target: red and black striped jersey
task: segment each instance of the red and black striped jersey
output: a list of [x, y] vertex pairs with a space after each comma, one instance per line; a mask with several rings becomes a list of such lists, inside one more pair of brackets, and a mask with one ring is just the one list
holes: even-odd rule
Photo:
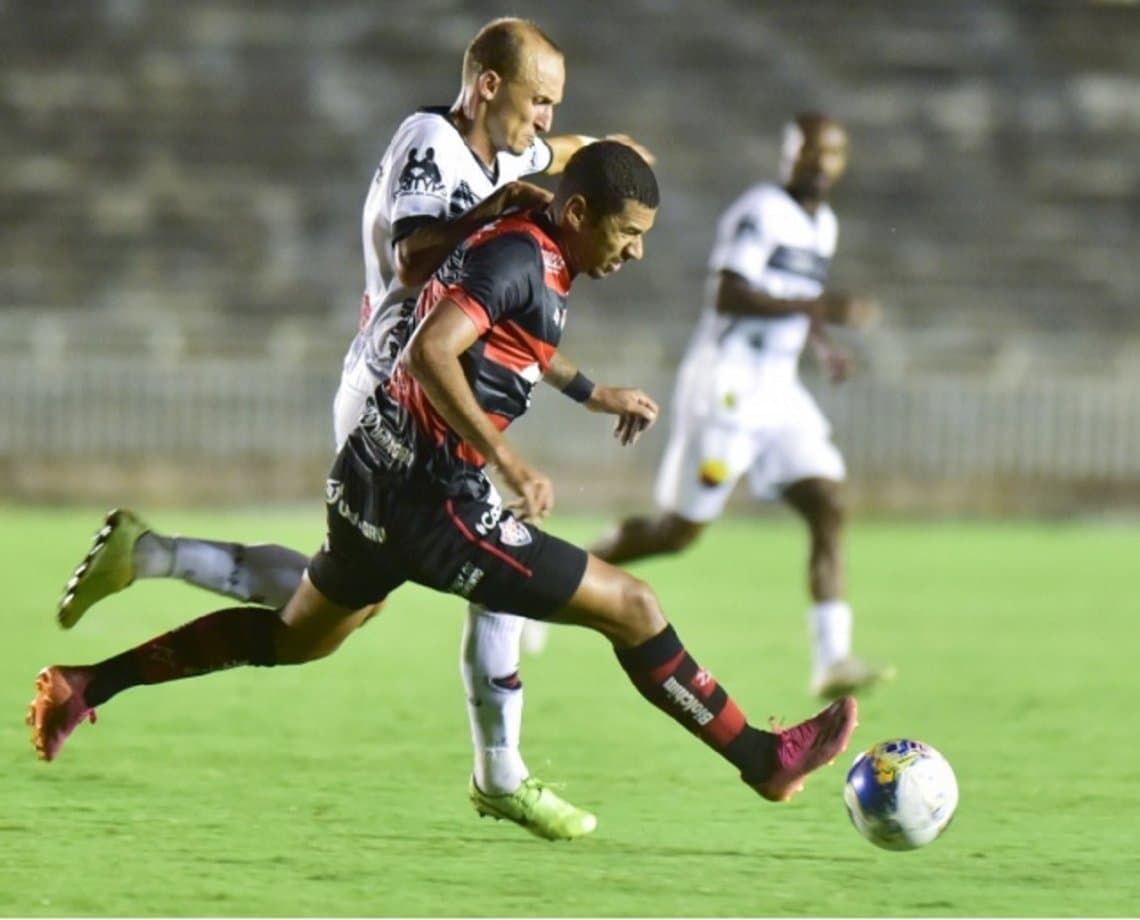
[[[557, 350], [566, 316], [567, 297], [572, 279], [561, 249], [552, 237], [550, 221], [540, 214], [518, 214], [499, 219], [471, 235], [437, 271], [418, 297], [415, 315], [416, 325], [443, 299], [454, 301], [479, 329], [479, 338], [459, 359], [479, 407], [500, 431], [528, 410], [533, 388], [542, 378]], [[399, 362], [386, 384], [379, 386], [375, 396], [381, 418], [391, 423], [387, 427], [411, 452], [410, 472], [424, 473], [450, 495], [482, 495], [488, 484], [482, 472], [486, 459], [471, 445], [461, 440], [434, 408], [423, 389]], [[377, 432], [371, 430], [367, 410], [361, 428], [375, 440]]]

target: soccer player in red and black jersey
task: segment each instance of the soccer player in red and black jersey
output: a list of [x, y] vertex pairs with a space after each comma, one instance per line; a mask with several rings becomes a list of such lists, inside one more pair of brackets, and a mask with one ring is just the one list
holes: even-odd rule
[[[552, 509], [552, 482], [515, 451], [504, 430], [528, 408], [531, 388], [550, 371], [567, 312], [566, 298], [575, 275], [603, 277], [643, 254], [643, 239], [655, 220], [659, 191], [651, 168], [627, 145], [605, 142], [584, 147], [571, 158], [551, 204], [539, 213], [503, 219], [475, 233], [440, 269], [418, 301], [415, 328], [395, 372], [377, 387], [363, 417], [334, 462], [326, 490], [328, 531], [325, 544], [310, 562], [308, 575], [281, 612], [249, 607], [219, 611], [94, 666], [54, 666], [41, 672], [40, 691], [32, 706], [33, 740], [40, 755], [54, 756], [70, 732], [99, 705], [127, 687], [169, 681], [244, 664], [265, 666], [294, 663], [329, 654], [351, 630], [354, 616], [409, 580], [521, 615], [590, 627], [609, 639], [624, 670], [643, 696], [727, 759], [765, 799], [786, 800], [802, 787], [805, 776], [842, 752], [855, 725], [856, 701], [846, 696], [797, 726], [771, 732], [755, 729], [712, 675], [694, 661], [667, 620], [649, 585], [531, 524]], [[657, 406], [637, 390], [618, 419], [618, 432], [628, 440], [657, 418]], [[493, 462], [518, 498], [518, 514], [505, 507], [483, 471]], [[587, 403], [595, 386], [578, 372], [562, 388]]]

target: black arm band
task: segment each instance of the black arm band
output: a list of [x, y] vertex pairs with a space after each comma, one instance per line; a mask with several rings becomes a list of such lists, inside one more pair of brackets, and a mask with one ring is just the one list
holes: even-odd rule
[[596, 385], [579, 370], [576, 374], [562, 390], [565, 395], [579, 403], [584, 403], [591, 397]]

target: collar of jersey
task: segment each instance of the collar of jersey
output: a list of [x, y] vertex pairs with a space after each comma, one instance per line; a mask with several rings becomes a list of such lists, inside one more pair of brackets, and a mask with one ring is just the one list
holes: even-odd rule
[[464, 146], [490, 182], [497, 185], [499, 172], [497, 154], [495, 160], [495, 165], [493, 169], [489, 167], [470, 146], [450, 117], [450, 106], [422, 106], [418, 111], [422, 113], [439, 116], [458, 137]]

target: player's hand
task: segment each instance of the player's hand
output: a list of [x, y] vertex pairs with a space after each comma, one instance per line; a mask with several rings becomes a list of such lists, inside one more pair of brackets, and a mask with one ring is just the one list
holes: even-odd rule
[[508, 507], [519, 517], [525, 521], [541, 521], [554, 506], [554, 492], [551, 480], [546, 476], [519, 459], [516, 458], [507, 463], [500, 463], [499, 468], [508, 487], [517, 494], [518, 498], [509, 503]]
[[606, 135], [604, 139], [617, 142], [622, 143], [630, 147], [642, 157], [648, 165], [653, 166], [656, 161], [656, 157], [645, 147], [628, 135], [619, 133]]
[[635, 444], [642, 433], [653, 424], [642, 417], [631, 413], [620, 415], [614, 429], [614, 437], [618, 439], [623, 447]]
[[830, 340], [822, 324], [813, 323], [810, 331], [808, 340], [814, 355], [824, 368], [830, 381], [836, 384], [841, 383], [849, 377], [853, 368], [853, 362], [849, 354]]
[[495, 191], [485, 202], [493, 215], [500, 215], [508, 211], [526, 211], [543, 207], [551, 201], [553, 196], [550, 191], [530, 182], [516, 180], [506, 184]]
[[618, 416], [613, 435], [619, 439], [623, 446], [634, 444], [643, 432], [654, 424], [659, 414], [659, 408], [654, 400], [640, 388], [614, 388], [596, 385], [593, 393], [585, 405], [592, 411], [603, 412]]
[[854, 369], [854, 361], [846, 351], [836, 348], [831, 348], [827, 354], [825, 363], [830, 379], [833, 383], [841, 383], [848, 379]]

